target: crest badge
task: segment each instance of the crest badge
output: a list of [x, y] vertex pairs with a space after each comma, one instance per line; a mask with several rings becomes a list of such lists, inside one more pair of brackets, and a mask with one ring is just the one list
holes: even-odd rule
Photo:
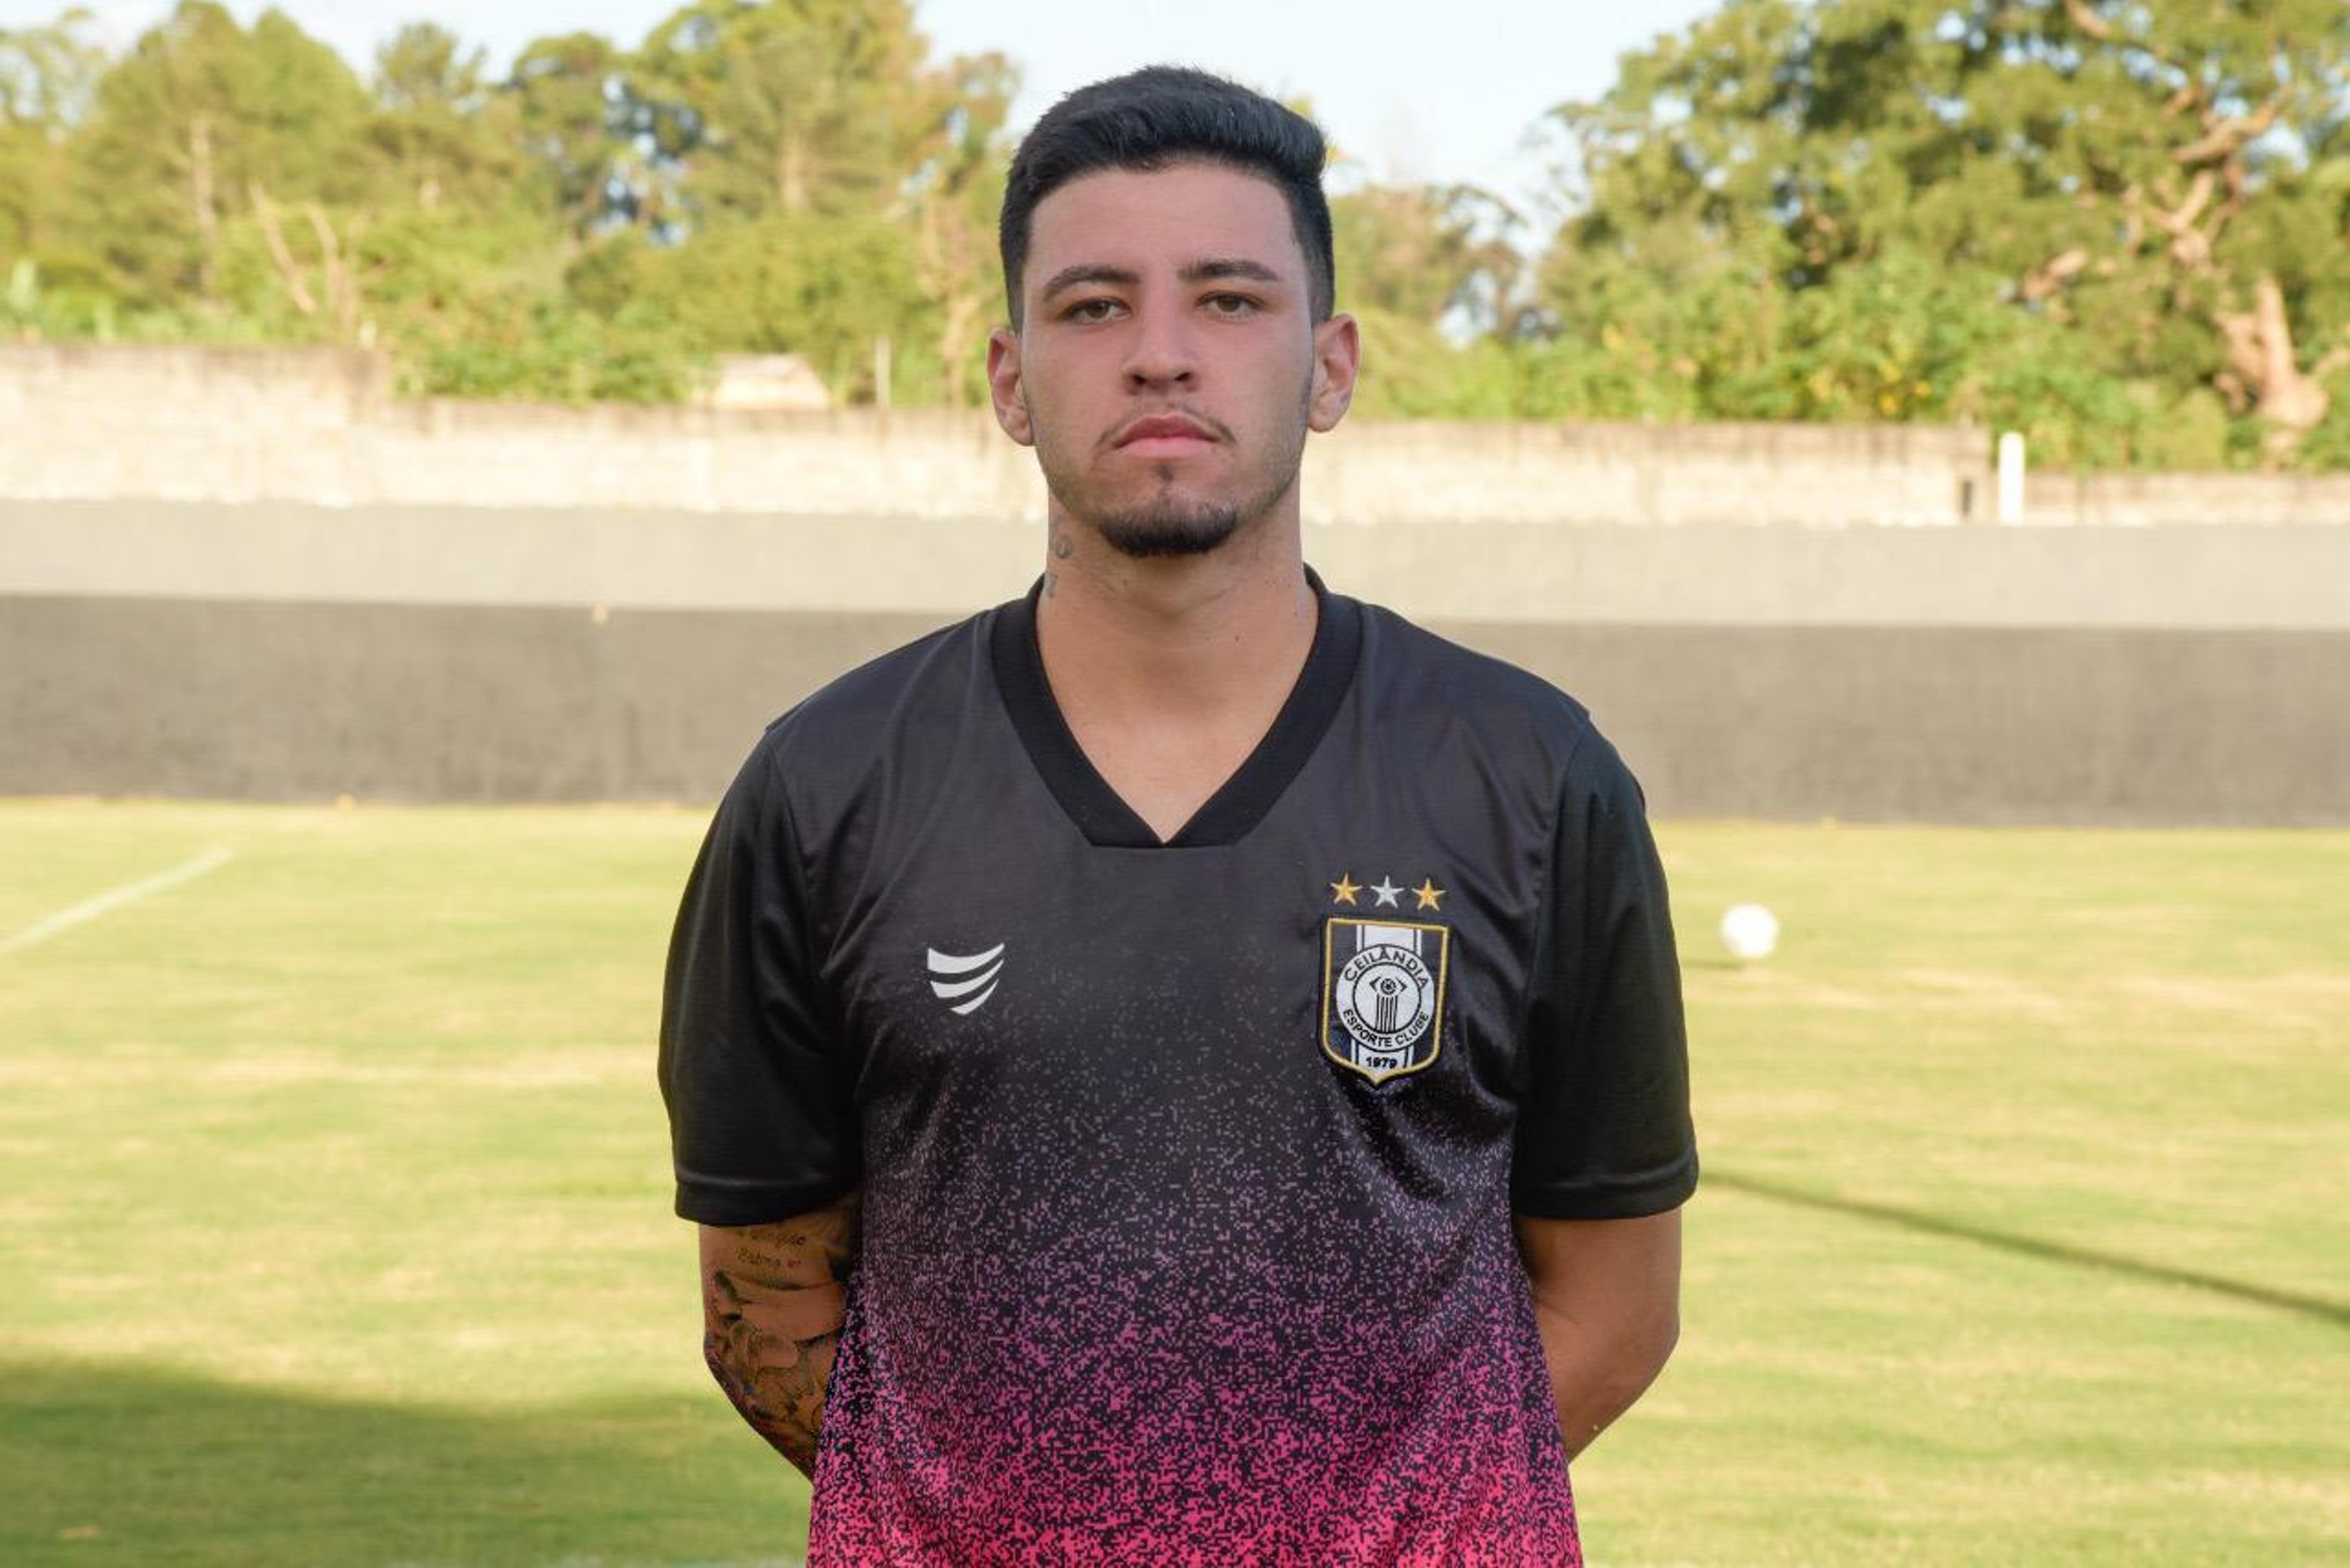
[[1320, 1044], [1328, 1056], [1376, 1085], [1424, 1068], [1434, 1063], [1440, 1048], [1450, 929], [1444, 925], [1331, 916], [1326, 919]]

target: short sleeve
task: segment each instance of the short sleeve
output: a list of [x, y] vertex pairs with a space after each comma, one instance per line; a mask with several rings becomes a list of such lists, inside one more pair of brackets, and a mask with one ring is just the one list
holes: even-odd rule
[[1689, 1106], [1686, 1031], [1666, 883], [1638, 784], [1613, 748], [1596, 732], [1586, 732], [1570, 761], [1562, 787], [1530, 979], [1526, 1027], [1528, 1071], [1517, 1130], [1512, 1180], [1513, 1209], [1542, 1219], [1637, 1218], [1674, 1209], [1693, 1192], [1699, 1168]]
[[822, 1207], [858, 1184], [859, 1140], [837, 1010], [819, 977], [810, 898], [781, 775], [768, 744], [755, 750], [719, 806], [686, 886], [668, 955], [660, 1037], [659, 1080], [670, 1121], [679, 1215], [709, 1225], [767, 1224]]

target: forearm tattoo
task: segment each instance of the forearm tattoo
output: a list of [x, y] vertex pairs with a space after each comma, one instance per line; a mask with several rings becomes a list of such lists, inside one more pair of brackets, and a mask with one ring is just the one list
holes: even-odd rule
[[827, 1382], [837, 1347], [846, 1305], [845, 1287], [861, 1235], [861, 1193], [851, 1193], [834, 1205], [776, 1224], [704, 1231], [702, 1259], [706, 1327], [705, 1360], [723, 1390], [748, 1424], [804, 1473], [813, 1474]]

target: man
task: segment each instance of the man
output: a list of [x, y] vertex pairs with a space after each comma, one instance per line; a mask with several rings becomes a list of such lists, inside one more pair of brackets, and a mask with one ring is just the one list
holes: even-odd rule
[[1577, 704], [1543, 683], [1325, 589], [1300, 560], [1298, 465], [1306, 434], [1339, 422], [1357, 373], [1356, 326], [1335, 313], [1321, 137], [1298, 115], [1211, 76], [1155, 67], [1076, 92], [1043, 118], [1013, 163], [1001, 228], [1011, 322], [988, 345], [998, 422], [1037, 454], [1050, 493], [1046, 569], [1034, 592], [844, 676], [773, 725], [724, 799], [689, 884], [671, 956], [660, 1059], [683, 1216], [700, 1221], [710, 1366], [744, 1417], [813, 1480], [811, 1562], [1576, 1562], [1565, 1465], [1659, 1371], [1677, 1335], [1678, 1209], [1695, 1183], [1676, 964], [1663, 884], [1635, 784]]

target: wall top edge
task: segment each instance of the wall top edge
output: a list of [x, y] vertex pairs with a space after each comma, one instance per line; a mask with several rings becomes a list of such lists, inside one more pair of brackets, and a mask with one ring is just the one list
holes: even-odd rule
[[[818, 619], [898, 616], [949, 626], [1023, 595], [1016, 582], [993, 594], [900, 594], [826, 603], [749, 595], [651, 598], [563, 593], [401, 595], [359, 587], [295, 592], [186, 591], [160, 587], [113, 589], [29, 587], [0, 582], [0, 610], [16, 602], [203, 604], [219, 608], [330, 607], [394, 610], [583, 615], [601, 625], [613, 617], [746, 616]], [[1399, 613], [1438, 634], [1474, 641], [1479, 628], [1570, 628], [1579, 631], [1689, 634], [1728, 631], [1813, 637], [1848, 633], [1991, 636], [2016, 633], [2079, 636], [2350, 638], [2350, 628], [2313, 618], [2258, 621], [2222, 615], [2192, 621], [2131, 616], [2094, 618], [2024, 614], [2002, 619], [1976, 616], [1895, 619], [1846, 616], [1818, 618], [1751, 612], [1712, 616], [1544, 613], [1518, 606], [1492, 611], [1451, 605], [1424, 608], [1398, 605], [1352, 581], [1330, 586]]]
[[[1029, 530], [1044, 525], [1043, 511], [914, 510], [903, 505], [884, 509], [689, 508], [669, 501], [555, 503], [527, 505], [432, 500], [357, 500], [260, 494], [242, 498], [16, 493], [0, 489], [0, 521], [35, 512], [119, 515], [126, 510], [196, 519], [264, 513], [291, 517], [475, 518], [543, 521], [583, 526], [607, 518], [642, 527], [680, 528], [772, 524], [816, 527], [851, 525]], [[1503, 535], [1844, 535], [1931, 537], [1999, 535], [2024, 538], [2070, 535], [2293, 534], [2327, 535], [2350, 531], [2350, 506], [2333, 515], [2134, 516], [2110, 509], [2083, 518], [2037, 518], [2018, 524], [1893, 516], [1859, 520], [1788, 516], [1760, 519], [1645, 520], [1574, 514], [1549, 516], [1434, 514], [1354, 515], [1307, 504], [1302, 520], [1309, 550], [1316, 537], [1381, 532], [1495, 531]], [[2350, 474], [2335, 481], [2350, 493]]]

